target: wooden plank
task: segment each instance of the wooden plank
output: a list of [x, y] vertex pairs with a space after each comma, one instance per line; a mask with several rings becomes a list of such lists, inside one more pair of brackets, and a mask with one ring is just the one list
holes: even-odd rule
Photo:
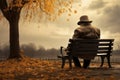
[[93, 44], [95, 45], [71, 45], [72, 49], [74, 47], [78, 48], [76, 47], [81, 48], [84, 47], [82, 48], [93, 47], [97, 47], [97, 45]]
[[103, 55], [104, 56], [108, 54], [106, 53], [97, 53], [97, 56], [102, 56]]
[[115, 40], [113, 39], [99, 39], [99, 42], [111, 42], [109, 41], [113, 42]]
[[71, 51], [72, 56], [73, 55], [78, 54], [97, 54], [97, 51], [86, 52], [82, 51], [84, 52], [75, 52]]
[[111, 43], [99, 43], [99, 46], [111, 46], [109, 45], [113, 46], [113, 43], [109, 44]]
[[69, 39], [69, 42], [77, 41], [84, 42], [88, 42], [86, 41], [91, 42], [113, 42], [115, 40], [113, 39]]
[[81, 53], [90, 53], [88, 54], [95, 53], [111, 53], [112, 51], [113, 50], [108, 51], [110, 50], [97, 50], [99, 51], [95, 50], [81, 50], [77, 49], [79, 50], [72, 50], [69, 52], [74, 54], [75, 53], [83, 54]]
[[87, 51], [87, 50], [91, 51], [94, 50], [98, 50], [98, 48], [96, 47], [88, 47], [90, 48], [87, 47], [83, 48], [85, 47], [81, 47], [79, 48], [74, 47], [70, 49], [72, 50], [76, 50], [83, 51], [81, 50]]
[[97, 51], [97, 53], [111, 53], [113, 51]]
[[[106, 50], [111, 49], [108, 47], [98, 47], [98, 50]], [[112, 47], [111, 47], [112, 50], [114, 48]]]
[[92, 48], [90, 47], [95, 48], [99, 45], [96, 43], [92, 43], [94, 44], [90, 43], [90, 44], [86, 43], [82, 44], [84, 43], [81, 43], [77, 44], [71, 44], [70, 48], [71, 47], [72, 48], [76, 47], [74, 48]]
[[[75, 45], [80, 46], [87, 46], [91, 45], [95, 46], [93, 45], [98, 45], [98, 43], [82, 43], [78, 42], [80, 43], [72, 43], [72, 46], [77, 46]], [[107, 45], [107, 44], [106, 43], [106, 45]]]
[[74, 42], [72, 43], [77, 42], [83, 42], [81, 43], [88, 42], [89, 43], [94, 42], [98, 42], [98, 40], [94, 39], [89, 39], [91, 40], [85, 39], [70, 39], [69, 42]]

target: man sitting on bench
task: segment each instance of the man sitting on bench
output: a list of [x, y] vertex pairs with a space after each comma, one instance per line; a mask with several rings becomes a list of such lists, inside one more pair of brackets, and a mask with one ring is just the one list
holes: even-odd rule
[[[77, 38], [84, 39], [99, 39], [100, 37], [100, 29], [97, 28], [92, 26], [91, 23], [93, 21], [89, 21], [88, 16], [86, 15], [84, 15], [80, 17], [80, 20], [77, 24], [81, 26], [74, 30], [73, 40], [74, 39], [79, 39]], [[78, 57], [73, 57], [73, 61], [76, 67], [81, 67], [81, 65], [79, 61]], [[83, 68], [88, 68], [91, 61], [90, 59], [84, 59], [83, 66]]]

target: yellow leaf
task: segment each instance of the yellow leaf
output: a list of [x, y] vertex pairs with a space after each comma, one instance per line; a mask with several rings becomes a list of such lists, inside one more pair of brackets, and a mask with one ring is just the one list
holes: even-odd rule
[[75, 9], [74, 11], [75, 15], [77, 12]]

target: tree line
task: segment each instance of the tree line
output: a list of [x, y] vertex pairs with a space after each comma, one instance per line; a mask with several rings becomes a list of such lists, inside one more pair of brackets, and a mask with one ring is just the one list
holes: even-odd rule
[[[27, 44], [22, 44], [20, 47], [22, 54], [29, 57], [33, 58], [46, 59], [57, 59], [57, 55], [60, 55], [60, 49], [50, 48], [52, 49], [45, 49], [45, 47], [41, 46], [40, 46], [37, 48], [35, 44], [31, 43]], [[9, 57], [10, 53], [9, 54], [10, 48], [9, 50], [9, 45], [7, 45], [1, 46], [0, 44], [0, 58], [4, 58], [3, 57], [7, 59]], [[120, 55], [120, 48], [116, 50], [113, 50], [113, 51], [112, 55], [114, 59], [118, 59]]]
[[[20, 47], [22, 55], [23, 54], [26, 56], [33, 58], [48, 59], [46, 58], [53, 59], [57, 58], [57, 55], [60, 55], [60, 53], [59, 49], [52, 48], [50, 49], [44, 49], [46, 48], [42, 46], [41, 45], [38, 49], [35, 44], [31, 43], [27, 44], [22, 44]], [[6, 46], [0, 47], [0, 57], [4, 57], [5, 58], [9, 57], [10, 53], [9, 55], [10, 48], [9, 50], [9, 45], [4, 45]]]

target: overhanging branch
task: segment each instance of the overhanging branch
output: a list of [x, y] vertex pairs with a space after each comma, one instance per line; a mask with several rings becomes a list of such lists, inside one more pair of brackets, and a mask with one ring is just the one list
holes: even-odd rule
[[9, 18], [9, 14], [10, 16], [8, 9], [7, 11], [8, 7], [6, 0], [0, 0], [0, 8], [5, 18], [6, 17], [8, 20]]

